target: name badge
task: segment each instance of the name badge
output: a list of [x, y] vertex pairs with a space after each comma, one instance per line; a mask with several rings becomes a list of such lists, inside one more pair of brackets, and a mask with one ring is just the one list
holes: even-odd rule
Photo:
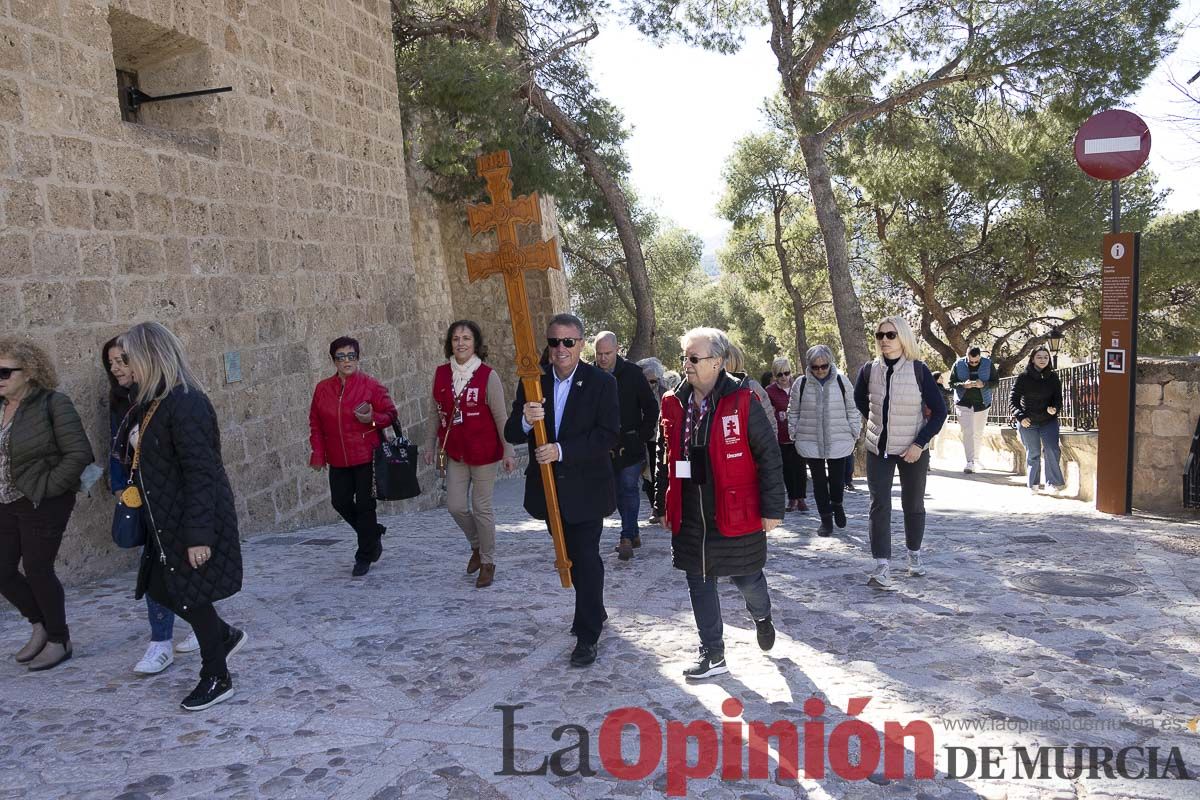
[[680, 479], [690, 479], [692, 476], [691, 466], [690, 461], [676, 461], [676, 477]]
[[463, 413], [461, 409], [456, 409], [452, 419], [452, 425], [459, 425], [463, 423], [464, 418]]

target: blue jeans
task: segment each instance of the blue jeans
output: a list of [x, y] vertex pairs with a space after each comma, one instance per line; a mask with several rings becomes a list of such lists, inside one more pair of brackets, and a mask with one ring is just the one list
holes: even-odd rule
[[173, 638], [173, 626], [175, 615], [170, 609], [157, 603], [147, 592], [145, 596], [153, 642], [170, 642]]
[[[706, 577], [688, 572], [687, 577], [692, 606], [702, 645], [709, 653], [724, 654], [723, 623], [718, 591], [718, 577]], [[731, 577], [732, 582], [739, 588], [745, 600], [747, 609], [755, 621], [760, 621], [769, 617], [771, 613], [771, 603], [764, 572], [760, 569], [756, 574]]]
[[1060, 444], [1059, 440], [1060, 424], [1056, 418], [1044, 423], [1018, 426], [1018, 432], [1026, 450], [1027, 482], [1028, 487], [1034, 487], [1041, 483], [1042, 462], [1044, 461], [1045, 479], [1048, 484], [1057, 487], [1065, 485], [1060, 464]]
[[643, 466], [642, 461], [629, 466], [615, 469], [617, 488], [617, 504], [622, 524], [621, 531], [621, 538], [633, 539], [639, 536], [638, 521], [639, 523], [641, 477]]

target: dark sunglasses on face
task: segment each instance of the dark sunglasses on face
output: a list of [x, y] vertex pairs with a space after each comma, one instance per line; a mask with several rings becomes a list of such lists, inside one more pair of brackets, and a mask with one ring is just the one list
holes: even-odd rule
[[22, 368], [16, 367], [17, 368], [0, 367], [0, 380], [7, 380], [11, 378], [13, 373], [17, 371], [23, 371]]
[[774, 373], [776, 378], [781, 377], [787, 377], [793, 374], [789, 371], [783, 371]]
[[553, 348], [557, 348], [560, 344], [564, 347], [569, 349], [574, 348], [579, 340], [573, 337], [557, 338], [559, 337], [547, 337], [546, 341], [549, 347]]
[[878, 331], [874, 334], [877, 341], [881, 341], [885, 338], [889, 340], [895, 340], [898, 335], [897, 331]]
[[338, 362], [345, 362], [347, 361], [352, 362], [357, 361], [359, 357], [357, 353], [339, 353], [334, 355], [334, 360]]
[[680, 357], [681, 364], [689, 361], [694, 365], [698, 365], [701, 361], [716, 358], [715, 356], [709, 356], [701, 357], [693, 355], [685, 355]]
[[829, 369], [830, 364], [812, 364], [810, 366], [813, 371], [823, 371]]
[[650, 386], [656, 386], [658, 385], [658, 381], [654, 379], [648, 381]]

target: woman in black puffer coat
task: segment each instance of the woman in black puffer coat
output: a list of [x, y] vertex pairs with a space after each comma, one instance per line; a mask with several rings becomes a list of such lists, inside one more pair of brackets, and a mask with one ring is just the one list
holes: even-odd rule
[[129, 436], [139, 462], [133, 474], [144, 504], [142, 518], [148, 536], [135, 591], [139, 599], [146, 593], [190, 623], [199, 641], [203, 661], [199, 685], [181, 704], [187, 710], [202, 710], [231, 697], [234, 690], [225, 660], [247, 643], [247, 634], [223, 621], [212, 604], [239, 592], [242, 584], [242, 563], [233, 494], [222, 461], [218, 421], [214, 409], [191, 372], [178, 339], [160, 323], [141, 323], [119, 338], [139, 389], [133, 411], [136, 428]]
[[1031, 354], [1025, 370], [1015, 381], [1010, 400], [1018, 425], [1018, 432], [1027, 451], [1027, 483], [1031, 491], [1036, 494], [1043, 484], [1041, 468], [1044, 461], [1045, 481], [1056, 491], [1065, 486], [1060, 464], [1060, 433], [1058, 413], [1062, 405], [1062, 385], [1057, 373], [1049, 367], [1051, 356], [1047, 348], [1039, 346]]

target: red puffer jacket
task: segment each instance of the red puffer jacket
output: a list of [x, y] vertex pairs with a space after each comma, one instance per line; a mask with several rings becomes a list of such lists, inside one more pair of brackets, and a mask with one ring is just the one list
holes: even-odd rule
[[[361, 465], [371, 461], [374, 448], [379, 444], [380, 430], [390, 425], [397, 417], [397, 412], [385, 386], [368, 375], [356, 371], [347, 379], [344, 385], [337, 374], [318, 383], [315, 389], [310, 409], [310, 441], [312, 452], [310, 464], [316, 466], [348, 467]], [[354, 408], [364, 402], [369, 402], [373, 410], [373, 421], [369, 424], [359, 423], [354, 414]]]

